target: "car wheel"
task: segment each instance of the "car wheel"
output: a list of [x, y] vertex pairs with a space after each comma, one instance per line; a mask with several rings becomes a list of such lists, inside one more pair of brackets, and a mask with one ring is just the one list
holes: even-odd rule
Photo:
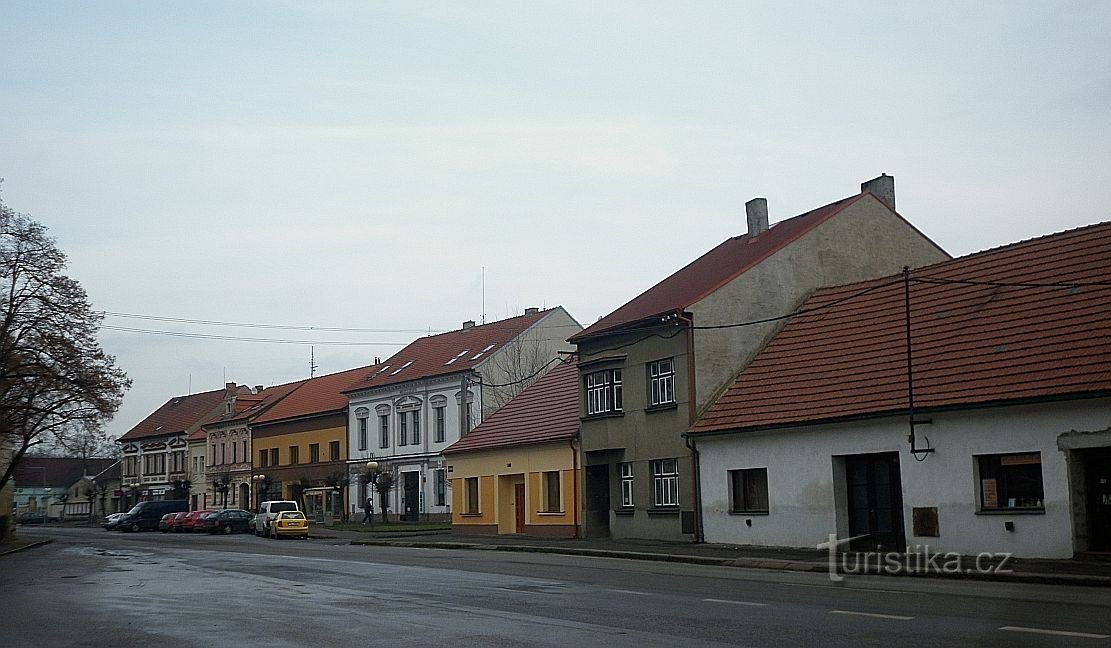
[[130, 531], [134, 532], [138, 532], [140, 531], [140, 527], [138, 523], [132, 523], [130, 527]]
[[225, 534], [231, 534], [232, 532], [232, 528], [230, 524], [225, 524], [223, 528], [224, 535]]

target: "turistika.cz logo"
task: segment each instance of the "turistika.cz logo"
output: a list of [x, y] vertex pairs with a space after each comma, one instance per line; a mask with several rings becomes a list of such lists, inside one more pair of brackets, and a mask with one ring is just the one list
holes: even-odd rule
[[867, 537], [863, 535], [840, 539], [836, 534], [830, 534], [827, 541], [817, 544], [816, 549], [828, 551], [828, 567], [830, 580], [834, 582], [844, 581], [844, 575], [885, 574], [1008, 574], [1014, 572], [1008, 567], [1013, 555], [1008, 552], [983, 552], [970, 556], [954, 552], [941, 552], [931, 551], [929, 545], [908, 546], [905, 552], [840, 552], [839, 548], [847, 546], [856, 540]]

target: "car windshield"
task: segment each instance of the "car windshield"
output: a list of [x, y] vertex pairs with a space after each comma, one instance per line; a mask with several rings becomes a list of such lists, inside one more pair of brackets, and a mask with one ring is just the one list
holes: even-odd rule
[[292, 502], [276, 502], [271, 505], [270, 511], [273, 512], [292, 511], [296, 511], [297, 507], [296, 503]]
[[296, 511], [290, 511], [288, 512], [284, 512], [279, 515], [279, 518], [284, 519], [304, 519], [304, 515], [300, 512]]
[[142, 508], [141, 503], [137, 504], [131, 509], [126, 513], [130, 514], [134, 514], [138, 513], [141, 509]]

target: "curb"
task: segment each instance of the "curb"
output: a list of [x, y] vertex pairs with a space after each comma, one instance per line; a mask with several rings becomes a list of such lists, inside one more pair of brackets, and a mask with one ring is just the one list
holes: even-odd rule
[[[820, 563], [754, 558], [723, 558], [661, 553], [529, 545], [492, 545], [477, 543], [386, 540], [350, 540], [349, 545], [461, 550], [498, 551], [530, 553], [539, 553], [679, 563], [751, 569], [758, 569], [803, 572], [828, 572], [827, 563]], [[1014, 572], [1002, 574], [969, 572], [964, 573], [904, 572], [894, 573], [872, 570], [861, 575], [951, 579], [987, 581], [1001, 583], [1020, 583], [1098, 587], [1111, 587], [1111, 577], [1090, 575], [1048, 574], [1024, 572]]]
[[20, 552], [26, 550], [46, 545], [54, 542], [54, 538], [48, 538], [39, 540], [10, 549], [4, 551], [0, 551], [0, 556], [3, 556]]

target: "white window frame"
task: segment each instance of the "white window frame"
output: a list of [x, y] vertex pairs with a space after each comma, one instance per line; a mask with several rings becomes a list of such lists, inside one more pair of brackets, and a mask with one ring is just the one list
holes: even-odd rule
[[434, 442], [440, 443], [446, 441], [446, 407], [442, 405], [433, 407], [435, 431]]
[[623, 411], [623, 392], [622, 369], [614, 368], [589, 373], [584, 376], [586, 411], [587, 416], [604, 414]]
[[355, 414], [358, 428], [358, 450], [365, 451], [368, 449], [369, 434], [369, 410], [366, 408], [360, 408], [355, 410]]
[[634, 471], [632, 462], [619, 463], [619, 472], [621, 484], [621, 506], [624, 508], [630, 508], [634, 507]]
[[675, 367], [673, 358], [668, 358], [649, 363], [650, 406], [657, 407], [669, 405], [676, 403], [674, 388]]
[[679, 506], [678, 469], [678, 458], [668, 458], [664, 459], [652, 460], [651, 467], [653, 482], [653, 505], [657, 508], [673, 508]]

